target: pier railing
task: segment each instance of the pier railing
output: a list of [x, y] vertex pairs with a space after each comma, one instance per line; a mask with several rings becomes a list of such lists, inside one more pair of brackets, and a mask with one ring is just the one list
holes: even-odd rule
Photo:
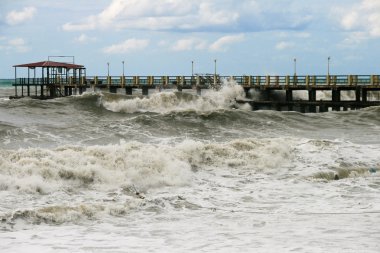
[[240, 85], [249, 87], [268, 86], [319, 86], [342, 85], [355, 86], [359, 85], [364, 86], [380, 86], [380, 75], [329, 75], [331, 76], [321, 75], [293, 76], [240, 76], [223, 76], [205, 75], [203, 76], [123, 76], [102, 76], [86, 77], [86, 84], [120, 86], [120, 87], [127, 86], [159, 86], [163, 87], [182, 86], [192, 86], [196, 85], [205, 86], [212, 86], [216, 84], [220, 84], [223, 80], [230, 81], [234, 81]]
[[199, 75], [195, 76], [90, 76], [84, 77], [54, 78], [19, 78], [15, 79], [14, 86], [43, 85], [58, 85], [81, 86], [114, 86], [125, 87], [129, 86], [133, 87], [150, 86], [166, 88], [170, 88], [174, 86], [190, 87], [194, 86], [201, 86], [204, 88], [220, 84], [225, 80], [230, 81], [234, 81], [238, 84], [247, 87], [274, 86], [272, 87], [285, 86], [334, 86], [338, 85], [347, 86], [380, 86], [380, 75], [317, 75], [295, 76], [250, 76], [246, 75], [240, 76]]

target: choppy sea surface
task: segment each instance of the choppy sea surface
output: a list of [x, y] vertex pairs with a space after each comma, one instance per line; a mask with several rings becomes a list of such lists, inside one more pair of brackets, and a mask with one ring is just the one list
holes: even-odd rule
[[227, 82], [220, 91], [208, 91], [199, 96], [193, 92], [181, 93], [170, 91], [152, 93], [149, 97], [116, 95], [92, 90], [83, 95], [41, 101], [28, 98], [9, 100], [8, 96], [13, 94], [13, 88], [3, 84], [0, 88], [0, 252], [380, 252], [380, 107], [373, 107], [355, 111], [303, 114], [295, 112], [253, 111], [247, 106], [237, 107], [234, 100], [245, 95], [242, 87]]

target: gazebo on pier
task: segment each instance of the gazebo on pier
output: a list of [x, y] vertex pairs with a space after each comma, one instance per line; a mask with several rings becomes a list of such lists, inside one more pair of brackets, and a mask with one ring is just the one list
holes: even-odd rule
[[[15, 88], [15, 98], [23, 97], [25, 96], [39, 98], [52, 98], [62, 96], [67, 96], [72, 95], [73, 88], [79, 88], [82, 92], [85, 88], [86, 84], [86, 68], [82, 65], [71, 63], [53, 61], [47, 60], [49, 61], [44, 61], [24, 64], [14, 65], [15, 73], [15, 80], [13, 84]], [[23, 77], [21, 78], [17, 76], [18, 68], [27, 68], [27, 77]], [[35, 71], [39, 69], [41, 71]], [[19, 90], [21, 86], [21, 92]]]

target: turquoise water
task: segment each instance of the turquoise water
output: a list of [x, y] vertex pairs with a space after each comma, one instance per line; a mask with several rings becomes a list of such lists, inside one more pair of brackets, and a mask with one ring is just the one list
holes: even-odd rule
[[3, 87], [11, 87], [12, 85], [12, 81], [13, 83], [14, 79], [0, 79], [0, 86]]

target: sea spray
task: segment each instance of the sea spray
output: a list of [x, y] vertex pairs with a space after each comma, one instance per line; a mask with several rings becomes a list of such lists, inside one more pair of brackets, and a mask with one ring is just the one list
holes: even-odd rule
[[234, 82], [229, 82], [225, 81], [219, 90], [206, 90], [202, 96], [193, 95], [188, 93], [174, 92], [176, 91], [155, 93], [147, 97], [122, 98], [120, 97], [116, 98], [113, 96], [103, 95], [101, 98], [101, 104], [107, 109], [114, 112], [123, 112], [127, 113], [142, 112], [151, 112], [165, 114], [172, 112], [185, 111], [195, 111], [201, 113], [230, 108], [231, 106], [235, 104], [235, 99], [242, 98], [244, 97], [244, 91], [242, 87]]

